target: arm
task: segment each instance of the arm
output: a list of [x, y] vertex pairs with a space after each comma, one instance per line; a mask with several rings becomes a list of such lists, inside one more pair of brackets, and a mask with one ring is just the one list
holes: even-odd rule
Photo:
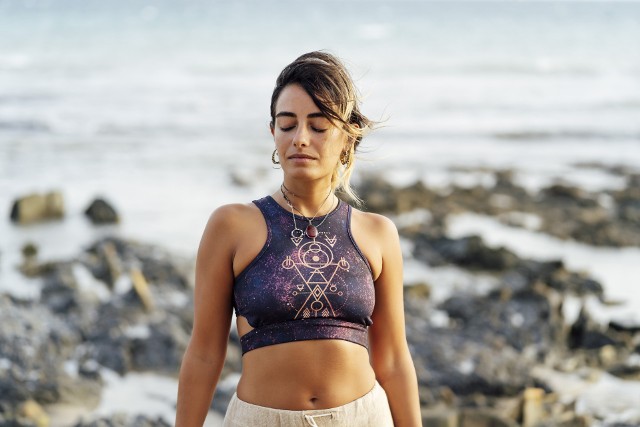
[[382, 260], [382, 270], [375, 281], [376, 301], [373, 316], [373, 323], [369, 328], [370, 358], [377, 379], [387, 394], [394, 421], [395, 427], [411, 427], [422, 426], [421, 413], [418, 392], [417, 376], [406, 339], [403, 294], [402, 256], [397, 229], [391, 220], [377, 215], [376, 229], [379, 230]]
[[200, 244], [196, 260], [194, 300], [194, 325], [192, 335], [181, 365], [178, 392], [176, 422], [176, 427], [201, 427], [205, 421], [225, 360], [232, 316], [233, 258], [233, 206], [223, 206], [212, 213], [205, 228]]

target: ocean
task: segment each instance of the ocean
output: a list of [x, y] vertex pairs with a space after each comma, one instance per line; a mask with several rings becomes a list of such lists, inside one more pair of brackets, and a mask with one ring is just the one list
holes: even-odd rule
[[[251, 201], [277, 189], [282, 172], [271, 167], [273, 144], [268, 128], [270, 95], [278, 72], [299, 54], [324, 48], [344, 59], [362, 92], [364, 113], [384, 124], [365, 138], [357, 163], [358, 173], [378, 173], [399, 186], [421, 180], [431, 186], [491, 184], [491, 176], [480, 169], [513, 168], [515, 181], [533, 191], [559, 180], [593, 191], [621, 188], [625, 181], [600, 169], [576, 166], [591, 163], [640, 169], [640, 2], [444, 1], [355, 0], [299, 2], [289, 0], [211, 1], [198, 0], [70, 1], [0, 1], [0, 209], [0, 291], [26, 296], [38, 294], [38, 283], [24, 279], [15, 271], [22, 245], [29, 241], [39, 245], [41, 259], [70, 257], [97, 237], [112, 233], [163, 245], [184, 256], [194, 256], [209, 213], [222, 203]], [[569, 245], [536, 233], [526, 246], [516, 230], [506, 230], [484, 218], [462, 218], [452, 225], [456, 234], [475, 232], [528, 256], [551, 254], [593, 272], [611, 298], [629, 301], [611, 315], [637, 319], [640, 311], [640, 250], [606, 248], [606, 266], [597, 266], [603, 248]], [[13, 200], [24, 194], [60, 189], [65, 198], [65, 220], [18, 227], [8, 220]], [[118, 226], [93, 227], [82, 214], [93, 198], [101, 196], [113, 203], [123, 219]], [[421, 268], [413, 268], [407, 275], [420, 281]]]

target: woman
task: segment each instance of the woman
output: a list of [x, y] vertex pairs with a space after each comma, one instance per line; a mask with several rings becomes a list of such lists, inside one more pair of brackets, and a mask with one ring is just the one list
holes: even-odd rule
[[416, 372], [406, 342], [404, 322], [402, 260], [397, 229], [388, 218], [354, 209], [334, 195], [338, 189], [354, 197], [349, 181], [358, 144], [371, 123], [359, 110], [357, 93], [348, 72], [337, 58], [325, 52], [311, 52], [296, 59], [280, 73], [272, 96], [270, 129], [276, 145], [271, 161], [283, 169], [283, 184], [271, 195], [247, 204], [224, 205], [212, 212], [201, 240], [196, 262], [195, 317], [192, 338], [183, 359], [180, 375], [176, 426], [202, 426], [224, 363], [233, 309], [242, 346], [242, 374], [225, 416], [224, 426], [421, 426]]

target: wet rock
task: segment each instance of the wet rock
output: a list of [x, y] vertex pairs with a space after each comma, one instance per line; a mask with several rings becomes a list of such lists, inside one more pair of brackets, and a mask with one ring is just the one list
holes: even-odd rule
[[70, 396], [74, 389], [87, 390], [83, 379], [71, 377], [64, 367], [64, 362], [73, 358], [75, 347], [80, 339], [75, 331], [45, 308], [34, 303], [26, 303], [19, 305], [5, 297], [0, 297], [0, 368], [0, 401], [14, 406], [31, 399], [40, 403], [53, 403]]
[[141, 415], [135, 416], [124, 414], [115, 414], [109, 417], [104, 417], [90, 421], [83, 421], [76, 423], [74, 427], [169, 427], [172, 425], [161, 417], [153, 418]]
[[10, 215], [11, 220], [17, 223], [24, 224], [28, 224], [47, 220], [63, 218], [65, 212], [64, 207], [64, 199], [61, 191], [52, 191], [47, 193], [41, 194], [36, 193], [24, 196], [17, 199], [13, 203]]
[[95, 198], [91, 203], [86, 209], [84, 213], [91, 220], [93, 224], [100, 224], [119, 223], [119, 217], [116, 211], [111, 204], [102, 198]]
[[184, 353], [188, 345], [190, 336], [181, 326], [178, 319], [167, 315], [167, 318], [159, 320], [149, 325], [149, 336], [142, 338], [136, 338], [131, 341], [131, 359], [134, 368], [140, 370], [151, 370], [165, 372], [175, 373], [179, 367]]
[[586, 273], [571, 272], [563, 268], [559, 268], [546, 275], [540, 277], [547, 285], [563, 293], [569, 292], [575, 295], [583, 296], [586, 295], [595, 295], [600, 297], [604, 297], [604, 290], [601, 284], [587, 275]]
[[122, 375], [132, 370], [151, 370], [172, 373], [178, 372], [181, 359], [188, 344], [190, 333], [190, 327], [184, 323], [182, 319], [174, 313], [162, 311], [147, 313], [132, 292], [103, 303], [97, 307], [95, 316], [92, 320], [88, 319], [81, 327], [88, 358]]
[[608, 345], [612, 345], [615, 346], [619, 344], [605, 332], [600, 330], [600, 326], [592, 320], [584, 307], [580, 311], [578, 318], [571, 327], [568, 337], [568, 346], [572, 349], [580, 348], [589, 349], [598, 349]]
[[518, 257], [503, 247], [495, 249], [487, 247], [479, 236], [474, 235], [457, 239], [432, 236], [426, 233], [421, 233], [415, 236], [414, 257], [431, 265], [440, 265], [446, 262], [473, 269], [500, 271], [517, 266]]
[[555, 319], [552, 306], [547, 297], [534, 291], [527, 290], [515, 293], [506, 300], [502, 299], [499, 293], [491, 293], [488, 298], [468, 295], [456, 295], [445, 301], [439, 308], [447, 312], [450, 318], [460, 321], [463, 327], [473, 333], [484, 335], [489, 333], [496, 337], [502, 337], [506, 343], [515, 349], [522, 350], [528, 346], [535, 346], [539, 351], [550, 348], [557, 340], [562, 319]]
[[96, 279], [103, 281], [113, 286], [119, 275], [135, 266], [141, 266], [142, 273], [147, 280], [157, 286], [166, 286], [181, 290], [191, 289], [191, 284], [188, 278], [192, 268], [192, 263], [156, 246], [143, 244], [133, 240], [127, 240], [111, 236], [98, 240], [86, 248], [85, 253], [80, 260], [92, 273]]
[[595, 207], [599, 205], [590, 193], [575, 186], [557, 183], [542, 189], [539, 194], [540, 201], [544, 203], [551, 203], [549, 204], [559, 203], [564, 205], [568, 204], [577, 205], [583, 207]]
[[375, 212], [397, 212], [397, 204], [396, 199], [397, 189], [386, 181], [378, 177], [369, 176], [362, 180], [361, 184], [357, 186], [357, 191], [360, 196], [365, 202], [366, 209]]
[[609, 322], [609, 327], [613, 330], [628, 333], [633, 335], [640, 332], [640, 325], [632, 322], [624, 322], [620, 320], [613, 320]]
[[446, 387], [458, 396], [466, 396], [477, 394], [492, 396], [514, 396], [530, 383], [528, 372], [534, 362], [533, 358], [524, 356], [489, 333], [485, 333], [480, 336], [468, 330], [452, 330], [429, 328], [424, 331], [424, 336], [412, 338], [410, 344], [420, 384], [434, 391]]
[[55, 313], [68, 313], [72, 310], [78, 308], [79, 300], [78, 286], [72, 270], [72, 263], [59, 263], [52, 267], [50, 272], [43, 277], [43, 285], [40, 299], [49, 309]]
[[[468, 188], [450, 186], [447, 194], [430, 189], [421, 182], [404, 188], [396, 188], [379, 177], [365, 177], [358, 189], [369, 210], [382, 213], [399, 213], [419, 208], [428, 210], [433, 217], [430, 229], [441, 231], [446, 228], [446, 216], [460, 212], [475, 212], [505, 218], [515, 218], [506, 214], [535, 215], [537, 229], [563, 239], [571, 239], [599, 246], [640, 246], [640, 188], [638, 175], [629, 174], [627, 188], [620, 190], [604, 192], [597, 195], [568, 184], [557, 183], [543, 189], [537, 194], [532, 194], [513, 182], [512, 171], [495, 171], [495, 185], [491, 188], [479, 186]], [[522, 219], [518, 221], [513, 221], [511, 225], [529, 227], [529, 222]]]
[[640, 366], [634, 365], [617, 364], [608, 368], [608, 372], [616, 377], [632, 381], [640, 381]]

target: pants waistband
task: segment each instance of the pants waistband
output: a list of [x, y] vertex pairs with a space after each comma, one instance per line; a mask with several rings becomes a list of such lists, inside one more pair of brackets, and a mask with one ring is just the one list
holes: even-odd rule
[[274, 411], [302, 415], [312, 426], [316, 427], [315, 418], [324, 417], [332, 417], [329, 419], [336, 420], [341, 418], [342, 411], [347, 407], [358, 404], [360, 401], [372, 398], [378, 391], [383, 389], [377, 380], [376, 380], [371, 390], [359, 398], [340, 406], [331, 408], [321, 409], [297, 410], [291, 410], [272, 408], [254, 404], [249, 402], [245, 402], [238, 397], [235, 391], [232, 397], [232, 400], [236, 400], [238, 404], [251, 407], [265, 411]]

